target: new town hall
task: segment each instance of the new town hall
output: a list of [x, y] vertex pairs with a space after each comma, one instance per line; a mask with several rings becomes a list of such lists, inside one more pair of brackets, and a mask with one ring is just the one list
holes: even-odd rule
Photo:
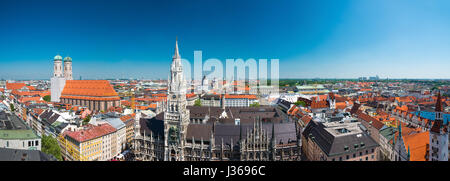
[[187, 106], [186, 95], [186, 87], [181, 60], [178, 50], [178, 43], [176, 42], [174, 55], [172, 61], [168, 83], [168, 96], [164, 111], [151, 118], [139, 118], [136, 127], [136, 132], [133, 149], [136, 160], [151, 161], [202, 161], [225, 160], [300, 160], [300, 134], [296, 123], [288, 120], [279, 109], [272, 107], [225, 107], [223, 103], [223, 107], [195, 106]]

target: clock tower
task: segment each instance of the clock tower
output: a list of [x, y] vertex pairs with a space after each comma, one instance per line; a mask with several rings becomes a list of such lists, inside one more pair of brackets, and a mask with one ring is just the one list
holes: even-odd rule
[[186, 109], [187, 102], [186, 99], [186, 82], [184, 79], [183, 70], [181, 60], [178, 49], [178, 42], [176, 41], [174, 54], [172, 58], [172, 61], [169, 78], [168, 79], [168, 95], [167, 100], [166, 109], [164, 113], [164, 142], [165, 150], [164, 161], [184, 161], [184, 155], [183, 150], [184, 144], [183, 140], [185, 140], [187, 129], [189, 122], [189, 110]]

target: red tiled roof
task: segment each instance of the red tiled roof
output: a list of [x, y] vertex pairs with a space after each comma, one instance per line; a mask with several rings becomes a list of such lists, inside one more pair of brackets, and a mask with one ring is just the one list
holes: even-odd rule
[[77, 99], [94, 100], [120, 100], [116, 92], [107, 80], [67, 80], [64, 88], [61, 94], [61, 98]]
[[248, 94], [247, 95], [241, 94], [225, 94], [225, 98], [228, 99], [257, 99], [257, 96], [256, 95]]
[[312, 119], [309, 115], [306, 115], [301, 118], [301, 119], [304, 123], [305, 125], [309, 123]]
[[371, 89], [360, 89], [360, 91], [363, 91], [368, 92], [373, 90]]
[[131, 119], [134, 119], [135, 115], [135, 113], [131, 114], [130, 114], [120, 117], [120, 119], [124, 122]]
[[25, 86], [30, 90], [35, 90], [37, 89], [33, 86]]
[[196, 96], [196, 94], [194, 93], [189, 93], [191, 94], [186, 94], [186, 98], [191, 98]]
[[328, 106], [328, 102], [324, 100], [325, 101], [312, 101], [311, 104], [311, 109], [327, 108]]
[[450, 106], [450, 100], [449, 100], [445, 102], [446, 106]]
[[31, 101], [38, 101], [42, 98], [40, 97], [23, 97], [19, 99], [19, 102], [23, 103]]
[[342, 110], [346, 108], [347, 106], [348, 105], [344, 102], [337, 102], [336, 105], [336, 109], [341, 109]]
[[8, 83], [7, 81], [6, 85], [6, 89], [9, 90], [21, 89], [22, 88], [27, 85], [24, 83]]
[[151, 97], [167, 97], [167, 94], [163, 93], [158, 93], [160, 94], [151, 94]]
[[403, 136], [406, 148], [406, 149], [410, 148], [410, 161], [427, 161], [427, 151], [429, 143], [429, 133], [428, 131], [426, 132], [418, 133], [410, 135]]
[[359, 118], [365, 121], [373, 126], [378, 130], [379, 130], [385, 125], [382, 122], [371, 116], [362, 112], [360, 112], [357, 114], [358, 118]]
[[152, 102], [158, 102], [163, 101], [167, 99], [166, 97], [153, 97], [151, 98], [135, 98], [135, 101], [139, 101]]
[[86, 127], [86, 129], [77, 131], [68, 131], [64, 132], [65, 135], [70, 137], [75, 140], [81, 143], [82, 142], [86, 141], [103, 136], [111, 133], [116, 131], [116, 129], [110, 125], [108, 124], [102, 124], [97, 126], [91, 125], [84, 126]]
[[156, 109], [157, 108], [157, 104], [153, 103], [153, 104], [148, 105], [148, 108], [152, 109]]
[[116, 92], [107, 80], [67, 80], [64, 88], [62, 92], [62, 95], [73, 96], [83, 96], [102, 97], [117, 97], [118, 95]]

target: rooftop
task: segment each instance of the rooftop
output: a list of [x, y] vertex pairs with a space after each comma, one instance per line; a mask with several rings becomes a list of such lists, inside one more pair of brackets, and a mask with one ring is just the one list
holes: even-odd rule
[[52, 156], [46, 154], [41, 151], [37, 150], [22, 150], [16, 149], [0, 148], [0, 161], [57, 161], [55, 160], [57, 159]]
[[119, 98], [117, 93], [116, 92], [107, 80], [67, 80], [64, 88], [61, 94], [63, 99], [66, 96], [74, 96], [95, 97], [115, 97]]
[[12, 114], [8, 111], [9, 112], [4, 111], [0, 111], [0, 130], [25, 130], [29, 128], [25, 125], [25, 124], [17, 115], [13, 114]]
[[102, 124], [97, 126], [92, 125], [88, 125], [84, 127], [84, 129], [77, 131], [66, 131], [64, 134], [67, 136], [72, 138], [81, 143], [82, 142], [86, 141], [103, 136], [111, 133], [117, 130], [109, 124]]
[[361, 123], [357, 122], [347, 123], [333, 122], [327, 122], [322, 124], [326, 127], [324, 129], [336, 137], [345, 136], [355, 134], [361, 134], [362, 132], [362, 131], [358, 125]]
[[304, 129], [302, 136], [307, 139], [310, 139], [317, 144], [322, 151], [329, 156], [332, 156], [355, 152], [361, 149], [366, 149], [373, 148], [379, 146], [376, 141], [363, 131], [359, 130], [358, 123], [324, 123], [313, 121], [311, 121]]

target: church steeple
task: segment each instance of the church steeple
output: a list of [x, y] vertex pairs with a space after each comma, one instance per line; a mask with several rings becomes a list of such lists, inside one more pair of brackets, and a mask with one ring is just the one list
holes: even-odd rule
[[[184, 160], [184, 150], [179, 148], [183, 147], [186, 137], [187, 133], [187, 129], [189, 122], [189, 110], [186, 109], [187, 104], [186, 97], [186, 84], [183, 73], [183, 68], [181, 62], [181, 58], [179, 54], [178, 45], [177, 39], [175, 45], [175, 50], [172, 61], [170, 70], [170, 74], [168, 78], [168, 93], [166, 105], [166, 111], [164, 111], [164, 124], [165, 144], [164, 142], [165, 150], [165, 160]], [[176, 158], [171, 157], [169, 148], [174, 149], [178, 149]], [[175, 136], [175, 140], [168, 141], [169, 136]]]
[[441, 99], [442, 101], [440, 91], [438, 91], [437, 100], [435, 107], [435, 111], [437, 112], [441, 112], [443, 111], [442, 106], [442, 104]]
[[176, 38], [175, 51], [173, 56], [173, 60], [181, 58], [180, 57], [178, 47], [178, 41], [176, 36]]
[[[440, 92], [438, 92], [435, 109], [435, 119], [432, 126], [431, 127], [430, 132], [429, 159], [433, 161], [448, 161], [448, 123], [444, 126], [443, 115], [442, 102]], [[437, 148], [439, 149], [434, 149]]]

